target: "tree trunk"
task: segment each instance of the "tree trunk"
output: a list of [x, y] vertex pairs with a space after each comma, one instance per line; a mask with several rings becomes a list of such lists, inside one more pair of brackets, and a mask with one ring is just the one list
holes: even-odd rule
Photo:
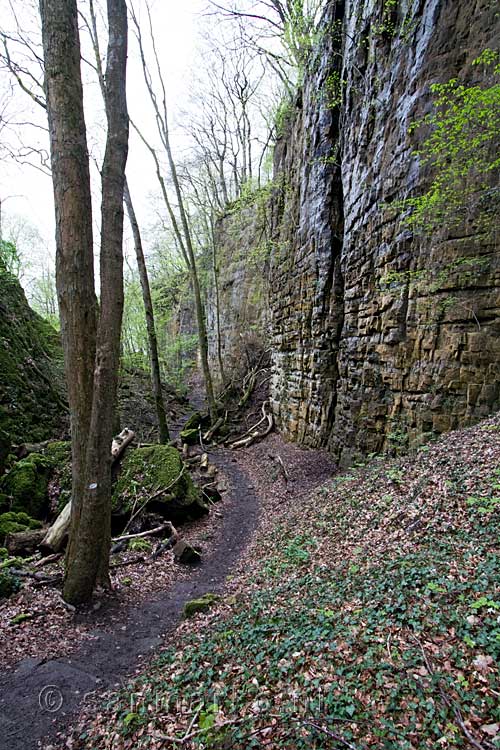
[[124, 199], [132, 231], [142, 292], [146, 321], [151, 369], [152, 386], [156, 409], [160, 435], [160, 443], [165, 444], [170, 440], [161, 385], [161, 377], [153, 306], [148, 275], [139, 228], [127, 182], [125, 182]]
[[120, 332], [123, 303], [122, 250], [124, 173], [128, 144], [128, 122], [125, 93], [127, 41], [127, 16], [125, 0], [108, 0], [109, 41], [108, 48], [106, 109], [108, 122], [108, 132], [102, 178], [101, 295], [99, 326], [96, 331], [96, 305], [93, 264], [92, 220], [89, 171], [80, 65], [80, 50], [76, 0], [40, 0], [53, 180], [56, 211], [57, 282], [71, 417], [73, 474], [70, 540], [68, 547], [66, 576], [63, 593], [66, 600], [74, 604], [90, 600], [96, 581], [103, 583], [108, 580], [110, 531], [111, 465], [110, 448], [115, 407], [120, 345]]
[[87, 441], [90, 431], [96, 339], [96, 318], [97, 308], [95, 295], [91, 197], [89, 168], [80, 66], [80, 50], [76, 0], [40, 0], [45, 69], [45, 82], [50, 139], [56, 225], [56, 278], [69, 405], [71, 418], [73, 505], [72, 524], [76, 527], [83, 508]]
[[111, 447], [117, 398], [121, 327], [123, 308], [123, 203], [126, 163], [128, 151], [128, 117], [126, 99], [127, 13], [125, 0], [108, 0], [108, 40], [106, 78], [106, 110], [108, 129], [102, 173], [100, 279], [101, 285], [100, 312], [97, 340], [93, 398], [89, 441], [87, 451], [87, 478], [84, 501], [77, 524], [72, 524], [63, 597], [73, 605], [90, 599], [96, 582], [107, 587], [109, 583], [109, 556], [111, 533]]

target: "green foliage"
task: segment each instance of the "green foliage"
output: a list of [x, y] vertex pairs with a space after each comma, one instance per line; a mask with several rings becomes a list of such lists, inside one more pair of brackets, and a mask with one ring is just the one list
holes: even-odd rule
[[407, 223], [424, 233], [430, 233], [444, 225], [450, 228], [460, 224], [472, 210], [480, 232], [492, 232], [496, 222], [500, 193], [495, 178], [500, 166], [498, 146], [500, 129], [500, 72], [499, 53], [487, 49], [474, 62], [474, 66], [482, 66], [494, 82], [490, 85], [485, 84], [467, 85], [456, 79], [430, 87], [435, 98], [433, 111], [421, 120], [413, 124], [412, 131], [418, 128], [430, 131], [417, 153], [420, 157], [421, 163], [430, 167], [434, 176], [430, 187], [422, 196], [409, 198], [400, 207], [411, 211]]
[[21, 268], [21, 260], [14, 243], [9, 241], [0, 240], [0, 273], [7, 273], [17, 277], [19, 276]]
[[146, 539], [137, 538], [139, 539], [134, 539], [129, 542], [129, 550], [136, 552], [149, 552], [152, 550], [152, 546], [151, 542]]

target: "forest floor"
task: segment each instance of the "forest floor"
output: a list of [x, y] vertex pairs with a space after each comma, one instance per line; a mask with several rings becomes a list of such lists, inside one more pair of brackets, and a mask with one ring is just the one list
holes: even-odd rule
[[[256, 530], [239, 559], [232, 558], [225, 572], [232, 571], [223, 588], [223, 597], [209, 612], [182, 623], [163, 643], [151, 661], [119, 687], [89, 699], [72, 731], [62, 726], [60, 736], [43, 747], [110, 750], [181, 748], [308, 750], [312, 748], [411, 750], [473, 747], [480, 750], [500, 748], [500, 414], [474, 427], [445, 435], [436, 442], [396, 458], [378, 457], [335, 476], [327, 456], [287, 446], [275, 435], [237, 455], [237, 467], [254, 487], [260, 508]], [[245, 524], [246, 494], [234, 514]], [[270, 455], [281, 456], [287, 477]]]
[[[91, 607], [73, 613], [65, 607], [57, 588], [38, 588], [34, 582], [28, 582], [19, 593], [3, 604], [0, 610], [0, 648], [3, 670], [0, 674], [0, 748], [19, 750], [40, 747], [43, 737], [66, 736], [78, 712], [104, 690], [121, 688], [132, 675], [145, 669], [155, 651], [167, 642], [180, 622], [185, 602], [208, 593], [222, 594], [226, 577], [232, 572], [258, 524], [259, 497], [255, 490], [255, 480], [262, 470], [242, 453], [219, 448], [210, 452], [210, 459], [218, 467], [223, 499], [207, 517], [182, 525], [182, 537], [201, 549], [203, 562], [199, 568], [192, 569], [176, 564], [170, 552], [158, 558], [115, 569], [112, 576], [113, 590], [97, 599]], [[298, 483], [293, 490], [308, 492], [330, 475], [334, 469], [330, 458], [319, 452], [314, 454], [281, 444], [278, 436], [272, 436], [265, 444], [262, 461], [272, 463], [264, 451], [277, 449], [287, 462], [294, 465]], [[283, 477], [271, 489], [277, 496], [286, 491]], [[138, 557], [133, 553], [125, 553], [121, 562]], [[185, 418], [181, 416], [173, 430], [178, 431]], [[195, 397], [190, 406], [199, 408], [202, 404]]]

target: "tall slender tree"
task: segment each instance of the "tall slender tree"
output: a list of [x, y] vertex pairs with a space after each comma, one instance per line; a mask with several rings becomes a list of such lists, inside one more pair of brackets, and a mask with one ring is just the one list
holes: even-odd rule
[[76, 604], [89, 600], [96, 584], [108, 585], [111, 506], [111, 466], [110, 449], [115, 415], [123, 302], [123, 200], [128, 141], [128, 118], [126, 102], [127, 15], [125, 0], [107, 0], [108, 36], [106, 79], [106, 113], [108, 126], [102, 175], [100, 277], [100, 304], [97, 310], [93, 264], [93, 246], [89, 167], [80, 64], [77, 0], [40, 0], [44, 57], [46, 101], [49, 125], [56, 218], [56, 277], [71, 417], [73, 472], [71, 523], [63, 596], [69, 603]]

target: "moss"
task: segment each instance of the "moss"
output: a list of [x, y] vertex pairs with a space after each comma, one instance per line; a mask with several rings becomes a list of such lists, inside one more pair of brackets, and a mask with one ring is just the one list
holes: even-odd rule
[[0, 547], [0, 560], [4, 560], [9, 557], [9, 555], [8, 550], [4, 547]]
[[9, 472], [0, 481], [0, 511], [11, 510], [17, 512], [23, 511], [36, 518], [45, 518], [49, 510], [49, 495], [48, 491], [49, 481], [55, 478], [56, 492], [59, 496], [58, 510], [61, 510], [69, 499], [71, 492], [71, 448], [69, 442], [60, 441], [50, 443], [43, 449], [43, 453], [34, 453], [17, 462]]
[[0, 573], [0, 599], [7, 598], [18, 591], [21, 585], [19, 579], [13, 575], [7, 572], [3, 572], [5, 573]]
[[48, 510], [48, 484], [52, 468], [49, 460], [43, 455], [35, 453], [16, 463], [9, 473], [4, 476], [0, 482], [0, 492], [10, 497], [10, 508], [14, 511], [23, 511], [34, 517], [43, 518]]
[[[194, 485], [190, 476], [184, 466], [180, 455], [176, 449], [170, 446], [159, 445], [128, 451], [123, 461], [122, 470], [113, 492], [113, 507], [115, 514], [129, 514], [135, 502], [142, 504], [150, 497], [156, 496], [150, 503], [151, 508], [170, 518], [181, 517], [189, 513], [196, 515], [207, 509], [200, 492]], [[158, 494], [162, 489], [166, 490], [164, 494]]]
[[11, 448], [10, 438], [4, 430], [0, 429], [0, 477], [5, 469], [5, 468]]
[[16, 533], [41, 528], [42, 524], [37, 520], [32, 518], [22, 511], [18, 513], [10, 511], [0, 515], [0, 541], [3, 541], [8, 533]]
[[61, 418], [64, 414], [62, 351], [58, 335], [50, 325], [29, 308], [25, 295], [17, 279], [5, 271], [5, 267], [0, 264], [0, 428], [15, 444], [27, 440], [37, 442], [49, 438], [61, 426]]
[[0, 571], [12, 568], [22, 567], [26, 561], [22, 558], [18, 557], [10, 557], [1, 563], [0, 564]]
[[207, 428], [210, 426], [210, 419], [209, 415], [203, 415], [197, 411], [192, 414], [187, 420], [184, 425], [183, 431], [193, 429], [198, 430], [198, 427]]
[[180, 437], [183, 443], [190, 445], [195, 445], [198, 441], [199, 432], [197, 428], [192, 428], [188, 429], [183, 429], [180, 433]]
[[12, 626], [19, 624], [27, 620], [33, 619], [33, 615], [29, 613], [20, 613], [11, 619], [10, 624]]
[[196, 614], [202, 612], [206, 612], [221, 599], [218, 595], [207, 593], [203, 597], [189, 601], [185, 603], [183, 612], [186, 619], [192, 617]]

